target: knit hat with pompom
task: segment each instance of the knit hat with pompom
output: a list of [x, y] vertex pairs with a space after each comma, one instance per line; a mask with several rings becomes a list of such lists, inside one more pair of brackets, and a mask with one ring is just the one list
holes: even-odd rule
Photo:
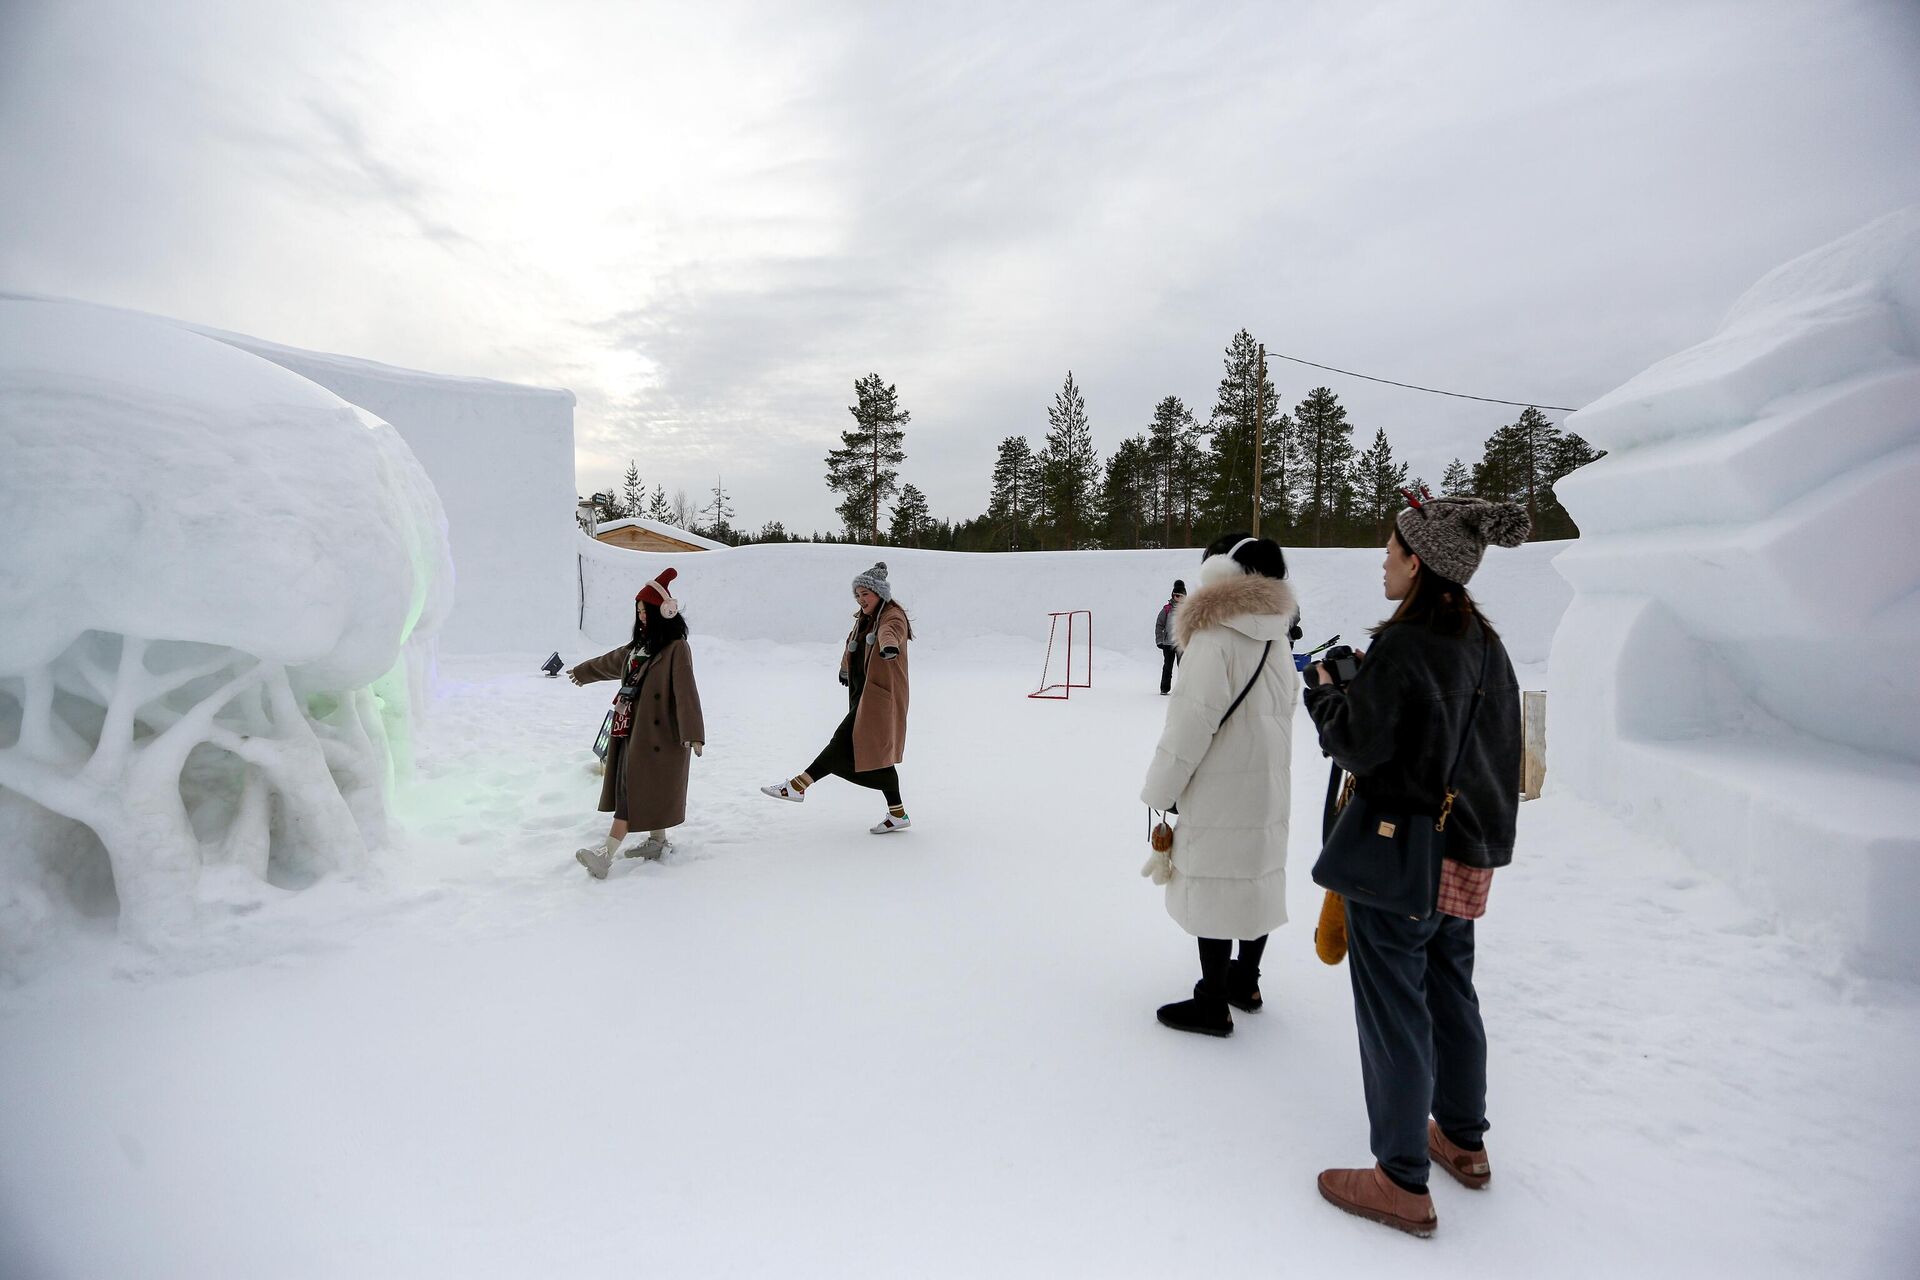
[[1471, 497], [1430, 497], [1424, 492], [1407, 495], [1411, 505], [1397, 515], [1396, 528], [1406, 547], [1420, 558], [1423, 565], [1445, 579], [1465, 585], [1478, 568], [1488, 544], [1514, 548], [1525, 542], [1531, 527], [1525, 508], [1515, 503], [1493, 502]]
[[891, 601], [893, 597], [885, 562], [878, 562], [870, 569], [854, 578], [851, 585], [855, 591], [863, 587], [871, 591], [885, 601]]

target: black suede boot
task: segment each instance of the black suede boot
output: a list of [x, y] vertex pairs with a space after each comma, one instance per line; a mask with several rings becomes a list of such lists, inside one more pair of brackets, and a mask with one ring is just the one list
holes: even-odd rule
[[1258, 966], [1236, 958], [1229, 966], [1225, 986], [1225, 998], [1233, 1008], [1246, 1012], [1257, 1012], [1263, 1007], [1263, 998], [1258, 986], [1260, 974]]
[[1161, 1006], [1157, 1012], [1158, 1022], [1170, 1028], [1181, 1031], [1223, 1037], [1232, 1034], [1233, 1024], [1227, 1001], [1220, 987], [1211, 987], [1204, 979], [1194, 987], [1194, 998]]

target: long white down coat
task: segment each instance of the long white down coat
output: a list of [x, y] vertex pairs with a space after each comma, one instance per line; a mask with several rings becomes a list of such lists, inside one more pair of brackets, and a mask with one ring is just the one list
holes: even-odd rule
[[[1167, 710], [1166, 722], [1141, 793], [1142, 801], [1156, 809], [1178, 808], [1171, 877], [1166, 886], [1167, 911], [1182, 928], [1196, 937], [1256, 939], [1287, 920], [1285, 868], [1289, 833], [1291, 729], [1301, 687], [1292, 659], [1289, 631], [1296, 613], [1295, 596], [1285, 581], [1244, 573], [1202, 586], [1174, 613], [1174, 639], [1184, 656]], [[1251, 679], [1254, 687], [1222, 727], [1221, 717]], [[1253, 677], [1266, 641], [1274, 642], [1256, 681]]]

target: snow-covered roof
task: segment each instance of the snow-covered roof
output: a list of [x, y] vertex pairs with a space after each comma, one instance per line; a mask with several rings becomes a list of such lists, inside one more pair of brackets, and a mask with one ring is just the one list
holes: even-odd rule
[[727, 544], [710, 539], [698, 534], [666, 523], [643, 518], [623, 518], [618, 520], [596, 524], [596, 537], [618, 529], [634, 527], [683, 542], [704, 549], [730, 549]]

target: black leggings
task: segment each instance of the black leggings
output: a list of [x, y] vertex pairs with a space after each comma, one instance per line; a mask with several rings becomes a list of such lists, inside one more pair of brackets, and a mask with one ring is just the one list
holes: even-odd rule
[[830, 741], [805, 771], [810, 778], [817, 780], [830, 775], [841, 777], [859, 786], [882, 791], [890, 807], [903, 807], [897, 770], [891, 765], [876, 770], [858, 771], [854, 766], [855, 759], [852, 738], [855, 711], [851, 710], [835, 730]]
[[[1197, 942], [1201, 960], [1203, 980], [1217, 989], [1224, 984], [1233, 949], [1233, 941], [1229, 939], [1198, 938]], [[1240, 941], [1240, 961], [1257, 972], [1267, 941], [1267, 935], [1256, 939]]]

